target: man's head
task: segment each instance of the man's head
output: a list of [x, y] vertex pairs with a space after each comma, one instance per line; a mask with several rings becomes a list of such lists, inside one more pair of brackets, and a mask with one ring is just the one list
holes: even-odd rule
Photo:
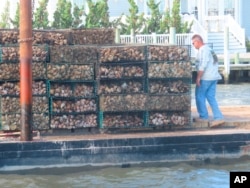
[[203, 40], [201, 36], [197, 34], [196, 34], [194, 35], [193, 35], [192, 39], [192, 43], [195, 48], [198, 49], [202, 46], [204, 45]]

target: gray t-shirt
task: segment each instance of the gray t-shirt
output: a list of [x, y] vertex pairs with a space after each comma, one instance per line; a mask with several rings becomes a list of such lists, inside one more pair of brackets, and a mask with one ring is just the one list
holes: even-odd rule
[[212, 49], [207, 46], [208, 45], [203, 45], [203, 46], [199, 48], [196, 59], [196, 70], [199, 71], [204, 71], [204, 72], [201, 79], [204, 80], [218, 80], [222, 79], [222, 78], [218, 71], [218, 62], [214, 62], [214, 59], [212, 53]]

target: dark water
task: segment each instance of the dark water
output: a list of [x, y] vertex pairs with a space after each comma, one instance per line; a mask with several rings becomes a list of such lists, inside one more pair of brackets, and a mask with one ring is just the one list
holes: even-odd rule
[[155, 188], [229, 188], [229, 171], [250, 171], [250, 159], [243, 161], [239, 160], [233, 163], [224, 165], [204, 165], [198, 166], [185, 163], [178, 163], [171, 165], [159, 164], [155, 166], [133, 166], [126, 168], [122, 168], [121, 166], [101, 167], [74, 167], [38, 168], [29, 170], [9, 171], [0, 171], [0, 187], [3, 188], [79, 188], [142, 188], [150, 187]]

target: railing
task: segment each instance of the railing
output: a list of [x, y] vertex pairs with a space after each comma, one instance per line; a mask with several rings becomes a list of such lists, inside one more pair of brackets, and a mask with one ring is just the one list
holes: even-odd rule
[[[154, 33], [150, 35], [134, 35], [136, 36], [128, 35], [121, 35], [120, 38], [120, 43], [127, 44], [134, 44], [132, 43], [141, 44], [159, 44], [166, 45], [170, 44], [170, 34], [156, 34]], [[191, 45], [191, 39], [193, 35], [193, 33], [187, 33], [185, 34], [177, 34], [175, 35], [176, 39], [176, 45]], [[195, 55], [195, 50], [192, 46], [191, 51], [191, 56], [194, 57]]]
[[[159, 34], [151, 33], [153, 34], [149, 34], [141, 35], [141, 34], [133, 36], [134, 35], [121, 35], [120, 38], [120, 43], [127, 44], [135, 43], [140, 44], [161, 44], [165, 45], [170, 44], [170, 34]], [[207, 32], [197, 20], [193, 15], [189, 15], [191, 16], [185, 17], [186, 21], [191, 22], [193, 22], [191, 31], [194, 33], [177, 34], [175, 36], [176, 45], [191, 45], [191, 39], [194, 34], [195, 33], [199, 33], [203, 38], [206, 43], [207, 41]], [[192, 46], [191, 51], [191, 56], [194, 57], [195, 55], [195, 50]]]
[[[133, 36], [129, 35], [121, 35], [120, 38], [120, 42], [124, 44], [129, 44], [133, 43], [142, 44], [170, 44], [170, 34], [154, 34], [150, 35], [135, 35], [133, 40]], [[176, 45], [190, 45], [191, 43], [191, 39], [193, 35], [193, 33], [188, 33], [184, 34], [176, 34]]]
[[167, 34], [158, 34], [156, 37], [156, 42], [159, 44], [169, 44], [170, 39], [170, 35], [169, 34], [165, 35]]
[[230, 14], [223, 16], [209, 16], [204, 19], [204, 26], [208, 32], [224, 32], [226, 26], [227, 27], [229, 28], [229, 32], [234, 35], [235, 38], [239, 41], [242, 48], [245, 48], [245, 30], [240, 27], [240, 26]]
[[[153, 34], [149, 35], [134, 35], [136, 36], [128, 35], [121, 35], [120, 38], [120, 43], [127, 44], [135, 43], [140, 44], [170, 44], [170, 34]], [[191, 39], [193, 35], [193, 33], [188, 33], [184, 34], [176, 34], [176, 45], [190, 45], [191, 43]]]
[[225, 17], [223, 16], [206, 16], [204, 19], [203, 24], [205, 29], [209, 32], [223, 32], [225, 27]]
[[230, 27], [229, 28], [229, 31], [236, 37], [241, 44], [243, 48], [247, 47], [245, 45], [245, 30], [241, 28], [237, 22], [235, 21], [231, 15], [226, 15], [225, 18], [225, 22], [226, 26]]
[[144, 44], [148, 44], [157, 43], [155, 42], [154, 41], [154, 34], [150, 35], [149, 34], [147, 35], [136, 35], [134, 41], [135, 39], [135, 43]]
[[124, 44], [128, 44], [131, 43], [131, 35], [121, 35], [120, 38], [120, 43]]

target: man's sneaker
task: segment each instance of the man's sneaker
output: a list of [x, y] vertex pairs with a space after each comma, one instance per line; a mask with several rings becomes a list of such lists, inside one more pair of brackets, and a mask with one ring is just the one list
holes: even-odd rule
[[193, 118], [194, 123], [195, 122], [204, 123], [208, 123], [210, 121], [207, 119], [197, 118]]
[[226, 122], [223, 120], [214, 120], [210, 122], [209, 123], [209, 127], [211, 128], [220, 126], [224, 124]]

